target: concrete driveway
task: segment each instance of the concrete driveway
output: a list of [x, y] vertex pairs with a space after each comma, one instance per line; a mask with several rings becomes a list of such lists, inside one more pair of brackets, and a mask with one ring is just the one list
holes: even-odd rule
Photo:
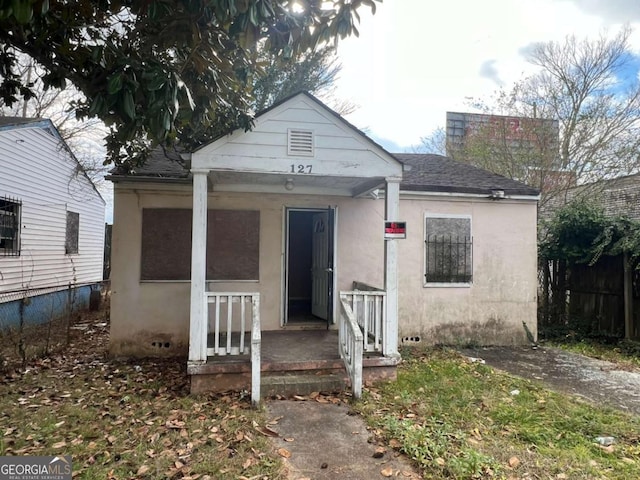
[[587, 357], [553, 348], [509, 347], [484, 347], [476, 349], [464, 349], [460, 352], [467, 356], [483, 359], [488, 365], [526, 379], [541, 381], [553, 390], [578, 396], [596, 404], [603, 404], [628, 412], [640, 415], [640, 371], [628, 371], [620, 368], [612, 363]]

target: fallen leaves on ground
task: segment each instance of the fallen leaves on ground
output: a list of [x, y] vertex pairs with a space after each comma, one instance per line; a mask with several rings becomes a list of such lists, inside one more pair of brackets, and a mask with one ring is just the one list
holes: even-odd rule
[[290, 458], [291, 456], [291, 452], [288, 450], [284, 448], [279, 448], [277, 451], [278, 455], [279, 455], [284, 458]]
[[380, 472], [383, 477], [390, 477], [394, 475], [394, 472], [392, 467], [384, 467]]
[[517, 456], [513, 456], [509, 458], [508, 463], [509, 467], [513, 468], [517, 468], [520, 464], [521, 463]]
[[0, 378], [0, 455], [72, 455], [74, 477], [108, 478], [114, 480], [133, 478], [209, 479], [216, 478], [280, 478], [280, 464], [268, 441], [276, 433], [267, 426], [261, 412], [251, 409], [249, 399], [237, 393], [214, 395], [190, 396], [185, 358], [122, 361], [109, 359], [106, 355], [109, 327], [103, 316], [85, 320], [87, 328], [76, 330], [69, 347], [50, 357], [34, 360], [23, 370], [13, 370]]
[[[455, 351], [445, 348], [419, 349], [415, 348], [403, 353], [404, 362], [399, 366], [397, 382], [365, 387], [362, 401], [352, 405], [352, 409], [366, 417], [372, 432], [370, 443], [389, 446], [396, 453], [406, 454], [418, 464], [425, 478], [506, 478], [510, 480], [521, 480], [525, 478], [607, 478], [616, 479], [639, 478], [640, 452], [638, 430], [639, 417], [596, 406], [548, 390], [531, 382], [492, 369], [477, 362], [471, 363]], [[616, 445], [597, 445], [592, 438], [604, 432], [619, 439]], [[392, 473], [386, 465], [380, 475]]]

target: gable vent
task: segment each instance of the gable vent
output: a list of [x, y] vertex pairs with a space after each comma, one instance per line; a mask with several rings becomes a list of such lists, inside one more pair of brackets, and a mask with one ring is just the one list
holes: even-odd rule
[[314, 146], [313, 131], [309, 130], [289, 129], [288, 132], [288, 155], [303, 156], [314, 156]]

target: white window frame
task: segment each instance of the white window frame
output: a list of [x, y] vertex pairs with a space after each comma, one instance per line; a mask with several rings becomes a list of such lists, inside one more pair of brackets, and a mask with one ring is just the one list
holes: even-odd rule
[[15, 229], [14, 246], [8, 248], [4, 247], [0, 248], [0, 257], [19, 257], [21, 254], [21, 217], [23, 204], [19, 199], [2, 196], [0, 199], [6, 203], [14, 205], [16, 211], [12, 214], [8, 212], [3, 212], [1, 216], [10, 216], [14, 218], [15, 224]]
[[[65, 255], [69, 256], [72, 255], [79, 255], [80, 251], [80, 213], [67, 209], [65, 219]], [[75, 251], [70, 251], [69, 246], [69, 233], [70, 235], [69, 226], [69, 222], [70, 214], [77, 216], [77, 229], [75, 232], [75, 243], [74, 241], [76, 247]]]
[[468, 288], [472, 287], [475, 270], [475, 258], [472, 245], [471, 272], [471, 282], [460, 282], [456, 283], [444, 282], [426, 282], [427, 270], [427, 228], [426, 223], [428, 218], [453, 219], [469, 219], [469, 224], [470, 238], [473, 239], [473, 222], [472, 215], [468, 214], [451, 214], [429, 213], [425, 213], [423, 220], [423, 270], [422, 275], [423, 283], [423, 287], [428, 288]]

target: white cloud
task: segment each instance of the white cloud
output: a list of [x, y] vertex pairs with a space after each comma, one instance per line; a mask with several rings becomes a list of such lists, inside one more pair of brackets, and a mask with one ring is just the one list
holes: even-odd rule
[[640, 3], [634, 0], [557, 0], [563, 2], [569, 1], [577, 6], [582, 10], [588, 13], [600, 16], [606, 22], [620, 23], [621, 22], [640, 22]]
[[444, 124], [446, 110], [469, 111], [466, 98], [486, 97], [496, 90], [499, 82], [508, 85], [535, 70], [524, 58], [523, 49], [535, 42], [561, 39], [570, 33], [580, 37], [600, 32], [604, 26], [612, 24], [599, 9], [583, 7], [589, 0], [493, 0], [489, 2], [462, 0], [455, 2], [427, 2], [423, 0], [384, 1], [374, 17], [363, 11], [360, 38], [351, 38], [341, 42], [339, 48], [343, 69], [336, 94], [353, 101], [361, 107], [347, 118], [358, 127], [367, 127], [371, 133], [381, 138], [387, 138], [405, 148], [415, 145], [435, 128]]

